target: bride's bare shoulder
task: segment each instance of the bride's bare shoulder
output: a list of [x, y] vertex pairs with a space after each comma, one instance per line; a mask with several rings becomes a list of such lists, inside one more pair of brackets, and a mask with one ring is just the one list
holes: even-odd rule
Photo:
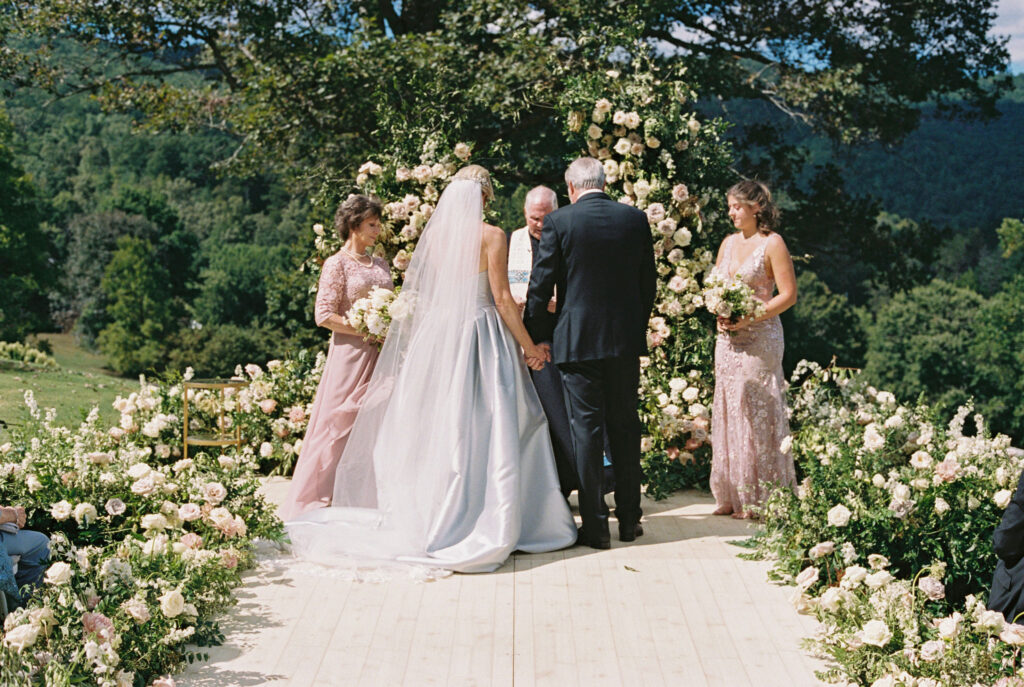
[[505, 240], [505, 233], [501, 228], [485, 223], [483, 225], [483, 236], [486, 241], [493, 241], [498, 239]]

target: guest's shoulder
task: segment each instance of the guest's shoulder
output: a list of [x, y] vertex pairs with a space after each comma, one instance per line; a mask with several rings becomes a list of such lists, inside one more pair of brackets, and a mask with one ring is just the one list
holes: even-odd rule
[[324, 261], [321, 268], [322, 272], [332, 272], [344, 269], [345, 259], [341, 251], [339, 251], [327, 257]]

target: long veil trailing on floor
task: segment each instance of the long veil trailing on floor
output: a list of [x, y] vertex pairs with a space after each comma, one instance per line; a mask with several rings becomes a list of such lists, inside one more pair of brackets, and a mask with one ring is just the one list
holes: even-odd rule
[[451, 399], [465, 398], [470, 378], [457, 372], [467, 359], [465, 328], [473, 325], [482, 235], [482, 193], [480, 183], [459, 178], [446, 187], [414, 251], [400, 295], [392, 309], [394, 317], [366, 395], [336, 473], [333, 506], [311, 511], [287, 524], [294, 551], [302, 557], [319, 562], [349, 564], [362, 558], [381, 562], [426, 556], [434, 525], [452, 483], [451, 450], [464, 440], [454, 414], [461, 410]]

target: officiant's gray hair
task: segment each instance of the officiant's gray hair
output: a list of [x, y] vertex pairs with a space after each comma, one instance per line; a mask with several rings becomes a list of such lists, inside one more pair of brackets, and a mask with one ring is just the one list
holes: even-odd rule
[[591, 157], [582, 157], [575, 160], [570, 164], [565, 173], [565, 180], [567, 184], [571, 183], [577, 190], [598, 189], [603, 189], [605, 182], [605, 174], [603, 164], [598, 160]]
[[556, 192], [546, 186], [540, 185], [529, 190], [524, 199], [524, 206], [528, 207], [532, 204], [546, 204], [551, 210], [558, 209], [558, 200]]

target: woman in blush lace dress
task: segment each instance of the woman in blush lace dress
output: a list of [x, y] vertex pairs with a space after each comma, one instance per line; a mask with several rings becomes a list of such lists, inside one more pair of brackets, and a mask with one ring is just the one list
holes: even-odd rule
[[327, 360], [318, 389], [287, 499], [279, 514], [286, 521], [312, 509], [331, 505], [336, 470], [379, 355], [377, 341], [366, 341], [343, 318], [354, 302], [366, 296], [374, 286], [391, 289], [393, 285], [388, 266], [384, 260], [367, 255], [367, 249], [374, 244], [381, 230], [381, 206], [376, 200], [360, 195], [352, 195], [338, 208], [333, 225], [343, 243], [342, 249], [323, 263], [316, 300], [315, 317], [317, 325], [331, 330], [332, 334]]
[[778, 211], [766, 186], [757, 181], [743, 181], [730, 188], [727, 194], [730, 218], [738, 231], [722, 241], [714, 269], [729, 279], [738, 275], [766, 305], [766, 313], [756, 318], [742, 318], [735, 322], [719, 317], [715, 357], [715, 387], [712, 418], [712, 439], [713, 457], [710, 484], [717, 506], [715, 514], [730, 514], [735, 518], [751, 518], [774, 485], [795, 487], [795, 471], [791, 453], [782, 362], [784, 347], [783, 331], [778, 315], [796, 303], [797, 289], [792, 260], [783, 239], [773, 231], [778, 219]]

